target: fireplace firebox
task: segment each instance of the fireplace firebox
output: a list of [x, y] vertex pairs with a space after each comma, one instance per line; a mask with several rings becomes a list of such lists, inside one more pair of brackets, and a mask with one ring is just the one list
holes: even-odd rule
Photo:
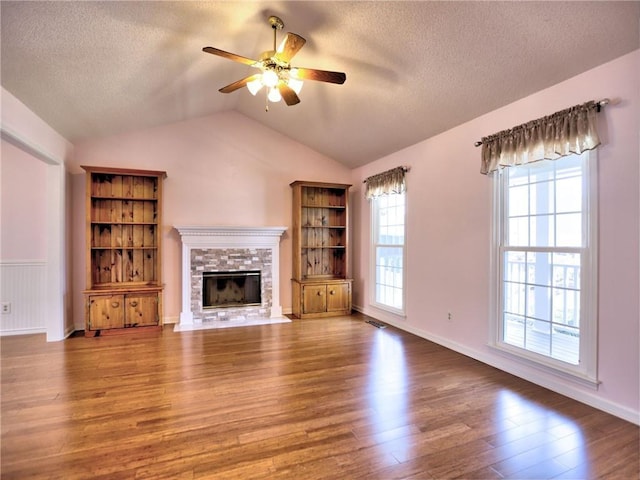
[[203, 305], [203, 309], [211, 309], [215, 308], [244, 306], [261, 305], [261, 271], [220, 271], [218, 272], [203, 272], [203, 293], [202, 297]]

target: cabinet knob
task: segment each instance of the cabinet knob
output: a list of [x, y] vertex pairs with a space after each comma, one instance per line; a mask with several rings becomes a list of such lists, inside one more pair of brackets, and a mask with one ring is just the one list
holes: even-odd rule
[[322, 291], [318, 291], [317, 294], [318, 296], [322, 296]]
[[330, 295], [334, 295], [335, 294], [335, 290], [331, 290], [330, 293]]
[[130, 303], [131, 307], [135, 307], [133, 308], [137, 307], [138, 303], [137, 301], [131, 301]]
[[111, 306], [114, 308], [118, 308], [119, 306], [119, 302], [114, 301], [114, 302], [111, 303]]

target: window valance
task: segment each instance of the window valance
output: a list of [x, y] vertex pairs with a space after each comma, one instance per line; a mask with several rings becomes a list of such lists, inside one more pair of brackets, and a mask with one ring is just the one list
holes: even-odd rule
[[572, 154], [577, 154], [596, 148], [600, 143], [596, 125], [596, 113], [600, 108], [600, 102], [590, 101], [583, 104], [574, 106], [545, 117], [523, 124], [487, 137], [482, 138], [481, 174], [489, 174], [499, 168], [516, 165], [521, 165], [545, 159], [555, 159]]
[[366, 184], [365, 193], [365, 198], [370, 199], [378, 196], [396, 193], [401, 193], [406, 190], [405, 179], [405, 174], [408, 168], [402, 167], [397, 167], [395, 168], [369, 177], [363, 182]]

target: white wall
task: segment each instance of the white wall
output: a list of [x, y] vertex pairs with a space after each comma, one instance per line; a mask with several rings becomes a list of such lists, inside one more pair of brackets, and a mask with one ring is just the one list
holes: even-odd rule
[[[12, 301], [11, 297], [5, 300], [5, 294], [15, 298], [20, 305], [16, 305], [16, 309], [26, 315], [26, 306], [22, 303], [34, 301], [25, 293], [34, 276], [44, 282], [46, 286], [44, 295], [38, 297], [41, 303], [37, 307], [46, 311], [45, 326], [48, 341], [60, 340], [73, 331], [71, 305], [68, 301], [70, 290], [70, 282], [68, 277], [70, 244], [67, 240], [67, 209], [65, 161], [73, 155], [73, 146], [38, 117], [9, 92], [2, 88], [0, 92], [2, 105], [0, 131], [3, 142], [3, 153], [7, 152], [14, 159], [18, 159], [18, 155], [11, 147], [15, 147], [28, 157], [43, 164], [46, 170], [44, 190], [46, 198], [44, 207], [45, 211], [44, 228], [46, 232], [46, 261], [43, 267], [45, 272], [19, 274], [15, 277], [2, 275], [6, 283], [11, 283], [12, 291], [2, 289], [3, 295], [2, 301]], [[12, 203], [16, 187], [21, 187], [27, 191], [32, 188], [29, 182], [18, 183], [19, 179], [12, 175], [7, 181], [17, 182], [0, 194], [3, 205]], [[21, 228], [7, 228], [2, 240], [11, 246], [11, 256], [16, 255], [16, 245], [23, 241], [20, 235], [24, 233]], [[31, 330], [33, 325], [24, 319], [18, 319], [18, 323], [11, 325], [10, 331]], [[37, 198], [43, 193], [39, 192], [34, 196]], [[10, 214], [8, 222], [14, 222]], [[2, 229], [6, 230], [3, 222]]]
[[0, 302], [9, 304], [9, 313], [2, 313], [0, 320], [0, 335], [12, 334], [37, 333], [46, 331], [44, 306], [47, 247], [46, 191], [47, 177], [47, 165], [6, 141], [0, 140], [0, 218], [1, 222], [0, 243]]
[[[640, 378], [639, 321], [639, 174], [640, 50], [592, 70], [355, 170], [351, 182], [360, 189], [354, 196], [355, 213], [354, 306], [366, 313], [493, 365], [638, 423]], [[615, 100], [598, 115], [603, 145], [599, 149], [599, 342], [599, 379], [603, 382], [597, 391], [517, 362], [489, 348], [489, 258], [490, 246], [491, 180], [480, 174], [480, 149], [474, 147], [474, 142], [485, 136], [585, 101], [606, 97]], [[401, 319], [370, 307], [369, 254], [370, 209], [362, 194], [362, 179], [398, 165], [410, 166], [407, 181], [407, 316]], [[447, 321], [447, 312], [453, 312], [453, 321]]]
[[47, 167], [44, 163], [6, 141], [2, 139], [1, 144], [0, 166], [1, 180], [1, 209], [2, 229], [0, 233], [0, 258], [4, 261], [33, 260], [42, 262], [46, 261], [46, 191]]

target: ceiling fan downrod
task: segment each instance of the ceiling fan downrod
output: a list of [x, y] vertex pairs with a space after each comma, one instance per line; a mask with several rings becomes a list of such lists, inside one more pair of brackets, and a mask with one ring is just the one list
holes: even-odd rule
[[270, 24], [272, 28], [274, 33], [273, 42], [273, 51], [276, 51], [276, 34], [277, 30], [281, 30], [284, 28], [284, 24], [282, 20], [280, 18], [276, 16], [271, 16], [268, 18], [269, 24]]
[[[277, 30], [282, 30], [284, 27], [284, 23], [279, 17], [275, 16], [269, 16], [268, 21], [271, 26], [273, 30], [273, 52], [277, 52]], [[266, 99], [265, 108], [265, 112], [269, 112], [269, 105], [268, 90], [265, 90], [265, 101]], [[273, 65], [266, 65], [266, 68], [275, 71], [275, 64]]]

